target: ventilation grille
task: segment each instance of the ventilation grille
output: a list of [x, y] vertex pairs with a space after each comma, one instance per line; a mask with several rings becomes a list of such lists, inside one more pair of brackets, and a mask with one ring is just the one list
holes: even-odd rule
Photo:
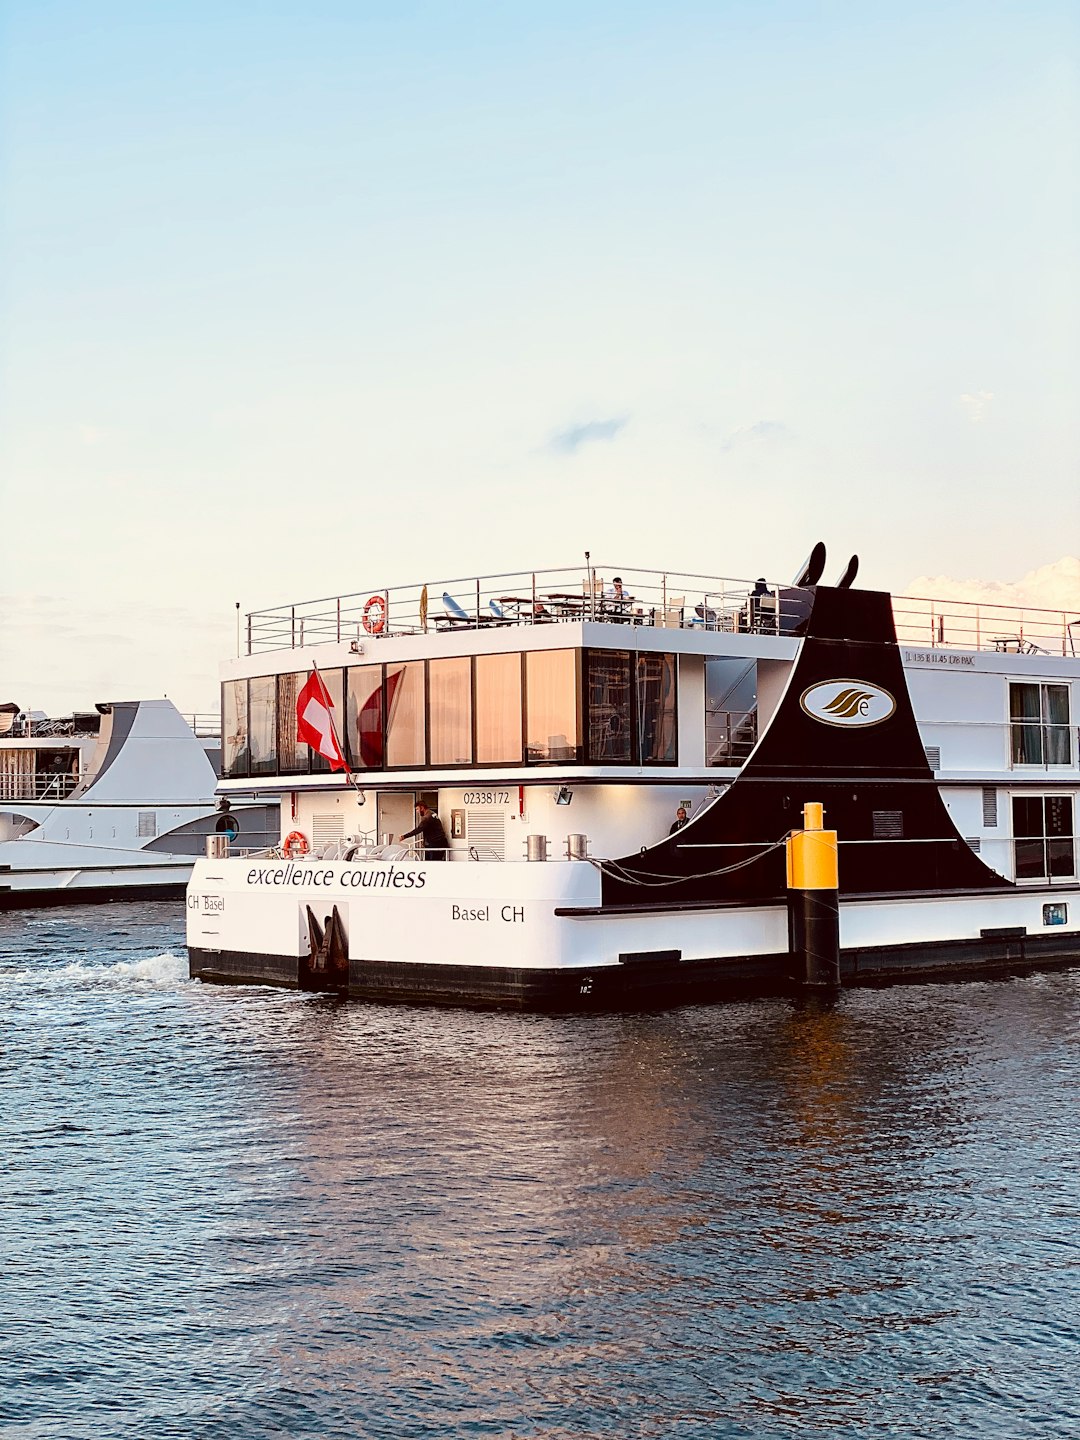
[[995, 787], [982, 787], [982, 819], [984, 827], [998, 827], [998, 814], [997, 791]]
[[476, 850], [482, 860], [496, 858], [501, 861], [505, 859], [505, 817], [503, 812], [480, 809], [468, 809], [466, 813], [467, 829], [467, 838], [469, 847]]
[[157, 836], [157, 821], [156, 812], [138, 812], [138, 823], [137, 834], [139, 838], [151, 838]]
[[975, 854], [979, 854], [981, 850], [981, 837], [976, 836], [974, 837], [966, 837], [966, 842]]
[[344, 817], [342, 812], [332, 812], [332, 813], [314, 814], [312, 818], [312, 846], [317, 850], [330, 843], [342, 840], [344, 835]]
[[941, 751], [940, 746], [926, 746], [924, 749], [928, 765], [934, 771], [938, 771], [941, 767]]
[[872, 811], [873, 833], [873, 839], [892, 839], [903, 838], [903, 811], [891, 810]]

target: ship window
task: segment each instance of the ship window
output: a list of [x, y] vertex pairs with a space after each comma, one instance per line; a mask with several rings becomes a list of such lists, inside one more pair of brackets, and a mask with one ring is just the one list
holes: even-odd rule
[[516, 654], [478, 655], [475, 659], [476, 708], [476, 761], [481, 764], [506, 762], [520, 763], [522, 755], [521, 656]]
[[627, 651], [593, 651], [588, 653], [587, 670], [588, 739], [588, 760], [593, 763], [623, 763], [631, 761], [631, 656]]
[[[331, 714], [334, 731], [340, 746], [344, 748], [345, 743], [346, 715], [343, 690], [344, 686], [343, 671], [338, 668], [319, 672], [332, 703]], [[315, 773], [329, 773], [331, 762], [308, 747], [308, 754], [311, 771]]]
[[252, 774], [273, 773], [276, 768], [276, 676], [252, 678], [249, 682], [249, 731]]
[[346, 724], [349, 760], [354, 769], [379, 769], [384, 765], [384, 697], [382, 667], [378, 665], [351, 667], [348, 671], [348, 688], [346, 712]]
[[245, 776], [249, 773], [250, 761], [248, 734], [248, 680], [226, 681], [222, 686], [222, 701], [223, 777]]
[[286, 774], [307, 773], [309, 768], [308, 759], [309, 747], [297, 738], [297, 698], [308, 677], [308, 672], [294, 673], [277, 675], [277, 739], [278, 773]]
[[425, 692], [424, 663], [419, 661], [386, 666], [385, 695], [386, 725], [386, 762], [389, 767], [422, 767], [426, 762], [425, 723]]
[[577, 685], [577, 657], [573, 650], [526, 652], [526, 756], [529, 761], [577, 761], [580, 755]]
[[1026, 682], [1012, 682], [1010, 686], [1010, 716], [1012, 765], [1067, 766], [1071, 764], [1071, 739], [1069, 713], [1069, 689], [1067, 685]]
[[637, 735], [640, 764], [674, 763], [677, 757], [676, 660], [674, 654], [640, 654], [637, 658]]
[[472, 760], [472, 706], [471, 661], [467, 658], [430, 660], [428, 671], [429, 701], [430, 763], [434, 765], [457, 765], [470, 764]]
[[1012, 802], [1015, 867], [1016, 880], [1071, 878], [1075, 872], [1075, 847], [1072, 797], [1067, 795], [1045, 795], [1041, 796], [1014, 796]]

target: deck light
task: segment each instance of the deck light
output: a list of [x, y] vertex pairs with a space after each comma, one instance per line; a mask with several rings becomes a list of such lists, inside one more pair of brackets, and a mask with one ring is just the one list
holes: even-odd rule
[[572, 790], [565, 786], [561, 786], [556, 792], [554, 797], [556, 805], [570, 805], [572, 798]]

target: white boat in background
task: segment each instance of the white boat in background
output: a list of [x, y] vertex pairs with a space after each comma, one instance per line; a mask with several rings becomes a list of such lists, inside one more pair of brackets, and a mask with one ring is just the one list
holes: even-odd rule
[[170, 701], [162, 699], [101, 704], [91, 711], [57, 719], [32, 714], [11, 703], [0, 706], [0, 909], [133, 897], [156, 898], [182, 894], [197, 855], [205, 853], [207, 834], [223, 831], [241, 835], [249, 845], [264, 844], [268, 830], [276, 834], [278, 803], [255, 798], [223, 811], [214, 799], [220, 759], [220, 732], [216, 717], [185, 719]]

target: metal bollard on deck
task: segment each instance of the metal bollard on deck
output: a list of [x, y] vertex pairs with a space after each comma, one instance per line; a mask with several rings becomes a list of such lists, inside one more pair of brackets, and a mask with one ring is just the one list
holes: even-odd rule
[[824, 806], [817, 802], [809, 802], [803, 806], [803, 829], [792, 834], [786, 842], [789, 938], [795, 983], [807, 989], [835, 990], [840, 988], [838, 873], [838, 848], [837, 831], [823, 829]]

